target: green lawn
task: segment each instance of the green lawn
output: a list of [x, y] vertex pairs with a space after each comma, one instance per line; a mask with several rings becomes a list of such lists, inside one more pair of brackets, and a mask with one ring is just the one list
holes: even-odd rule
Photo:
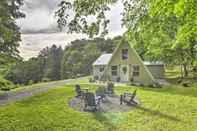
[[[137, 108], [129, 112], [123, 113], [86, 113], [78, 112], [74, 110], [68, 106], [68, 101], [75, 95], [74, 90], [72, 83], [69, 84], [64, 87], [50, 90], [49, 92], [26, 99], [20, 102], [13, 103], [5, 106], [0, 106], [0, 131], [69, 131], [97, 131], [101, 130], [106, 131], [148, 131], [197, 131], [197, 88], [195, 84], [191, 87], [185, 88], [179, 86], [159, 89], [151, 88], [139, 88], [137, 93], [139, 97], [142, 104]], [[125, 91], [132, 91], [137, 87], [121, 86], [116, 87], [116, 93], [118, 94]], [[97, 87], [97, 85], [87, 84], [83, 84], [81, 86], [93, 90]], [[86, 80], [81, 80], [82, 84], [83, 83], [83, 82]]]

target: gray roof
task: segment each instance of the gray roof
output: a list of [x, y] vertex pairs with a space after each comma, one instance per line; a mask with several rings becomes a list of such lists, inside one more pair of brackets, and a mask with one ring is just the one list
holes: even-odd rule
[[[95, 65], [107, 65], [109, 62], [112, 56], [112, 54], [103, 54], [92, 64]], [[144, 61], [144, 63], [143, 61], [144, 65], [164, 65], [164, 63], [160, 61], [154, 61], [156, 62], [152, 61]]]
[[144, 63], [143, 61], [144, 65], [164, 65], [164, 63], [160, 61], [154, 61], [156, 62], [152, 61], [144, 61]]
[[103, 54], [92, 64], [95, 65], [107, 65], [109, 62], [112, 56], [112, 54]]

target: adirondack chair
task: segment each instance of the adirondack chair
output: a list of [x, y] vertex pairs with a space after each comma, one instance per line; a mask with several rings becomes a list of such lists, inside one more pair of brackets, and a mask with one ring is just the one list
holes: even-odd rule
[[120, 98], [120, 104], [126, 103], [128, 105], [137, 105], [138, 104], [134, 99], [136, 96], [137, 90], [133, 90], [135, 91], [132, 93], [127, 93], [127, 92], [121, 95]]
[[81, 96], [82, 91], [81, 90], [80, 85], [75, 85], [75, 91], [77, 95], [77, 97]]
[[75, 91], [77, 95], [76, 97], [80, 97], [84, 98], [84, 94], [89, 91], [87, 90], [89, 89], [81, 89], [80, 85], [76, 84], [78, 85], [75, 85]]
[[114, 84], [112, 82], [108, 82], [107, 84], [107, 88], [106, 93], [109, 94], [114, 94]]
[[96, 91], [96, 95], [98, 98], [99, 96], [102, 101], [106, 96], [105, 91], [106, 93], [106, 88], [102, 86], [98, 87], [98, 89]]
[[100, 103], [100, 98], [96, 99], [94, 93], [90, 92], [86, 92], [88, 93], [85, 93], [84, 104], [84, 110], [87, 111], [97, 111], [97, 109]]

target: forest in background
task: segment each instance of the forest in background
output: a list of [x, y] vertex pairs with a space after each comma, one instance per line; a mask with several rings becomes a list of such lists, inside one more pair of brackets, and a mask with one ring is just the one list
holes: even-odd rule
[[5, 75], [5, 78], [11, 81], [16, 84], [34, 84], [32, 83], [51, 81], [71, 78], [75, 78], [77, 77], [90, 75], [92, 71], [92, 63], [103, 53], [112, 53], [116, 45], [121, 40], [121, 36], [110, 39], [96, 38], [92, 40], [84, 40], [86, 39], [72, 41], [72, 42], [67, 45], [63, 50], [62, 47], [58, 47], [55, 45], [48, 47], [45, 48], [40, 51], [38, 56], [36, 57], [31, 58], [27, 61], [19, 60], [14, 64], [13, 63], [9, 70]]

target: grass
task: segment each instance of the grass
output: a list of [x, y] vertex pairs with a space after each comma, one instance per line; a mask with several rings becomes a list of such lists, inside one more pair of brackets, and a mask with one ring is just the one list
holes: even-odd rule
[[[80, 79], [71, 80], [68, 84], [63, 87], [52, 89], [45, 93], [32, 97], [25, 99], [22, 101], [9, 104], [10, 105], [0, 106], [0, 131], [70, 131], [196, 131], [197, 129], [197, 81], [192, 81], [191, 87], [182, 87], [181, 85], [175, 84], [168, 87], [162, 88], [154, 88], [138, 87], [123, 85], [118, 84], [115, 88], [116, 94], [120, 94], [126, 91], [133, 92], [137, 88], [137, 95], [140, 99], [141, 105], [132, 110], [128, 112], [120, 113], [95, 113], [79, 112], [69, 107], [69, 100], [75, 96], [74, 85], [78, 83], [84, 88], [88, 88], [93, 92], [98, 86], [98, 84], [94, 84], [88, 83], [89, 76], [84, 78]], [[176, 71], [172, 71], [172, 73], [168, 75], [168, 80], [176, 79]], [[38, 85], [34, 85], [30, 88], [36, 87]]]
[[[193, 131], [197, 130], [197, 88], [195, 87], [186, 88], [174, 86], [172, 87], [159, 89], [151, 88], [138, 88], [137, 93], [139, 97], [142, 104], [138, 107], [130, 112], [120, 113], [86, 113], [78, 112], [71, 108], [70, 108], [68, 104], [70, 99], [75, 95], [74, 90], [72, 82], [64, 87], [50, 90], [46, 93], [42, 94], [26, 99], [22, 101], [3, 106], [0, 107], [0, 131], [9, 131], [13, 130], [18, 131], [65, 131], [95, 131], [93, 130], [102, 131], [112, 131], [110, 130], [119, 131], [131, 130], [134, 131], [166, 131], [170, 130], [175, 131]], [[138, 87], [124, 86], [116, 86], [116, 93], [119, 94], [126, 91], [131, 92]], [[81, 84], [83, 88], [88, 88], [92, 90], [92, 91], [96, 89], [97, 85], [87, 84]]]

